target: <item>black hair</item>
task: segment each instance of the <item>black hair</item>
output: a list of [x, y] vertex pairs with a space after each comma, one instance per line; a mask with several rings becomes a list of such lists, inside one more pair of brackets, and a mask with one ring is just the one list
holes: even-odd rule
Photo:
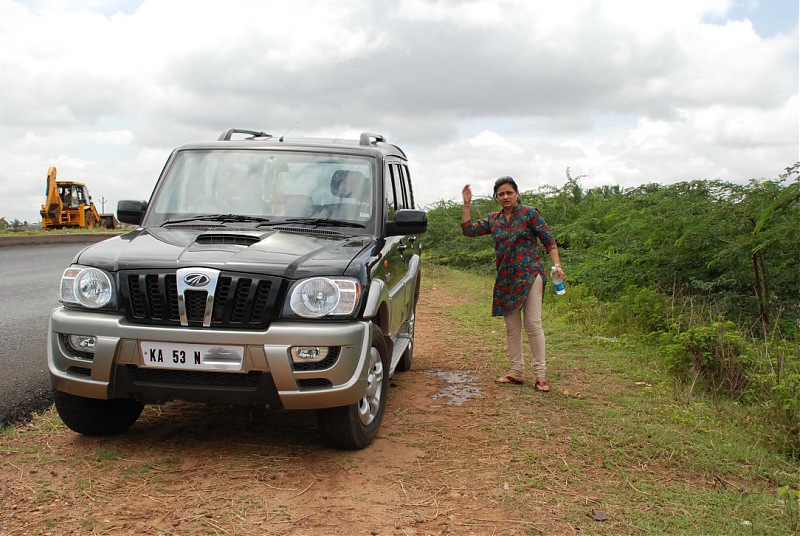
[[495, 180], [493, 191], [493, 196], [496, 200], [497, 196], [497, 192], [500, 186], [504, 184], [509, 184], [514, 190], [518, 195], [519, 192], [518, 187], [515, 181], [512, 177], [508, 176], [501, 176]]

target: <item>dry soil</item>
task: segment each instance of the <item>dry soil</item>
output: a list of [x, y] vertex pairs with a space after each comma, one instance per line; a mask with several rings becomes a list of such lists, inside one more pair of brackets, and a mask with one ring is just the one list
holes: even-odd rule
[[[393, 376], [384, 426], [372, 446], [360, 451], [336, 451], [321, 444], [313, 414], [174, 403], [148, 408], [130, 431], [114, 438], [85, 438], [66, 429], [52, 410], [6, 432], [0, 451], [5, 459], [0, 476], [0, 534], [129, 534], [133, 535], [202, 534], [458, 535], [477, 534], [572, 534], [597, 522], [588, 517], [597, 501], [588, 482], [583, 485], [567, 482], [568, 454], [558, 436], [569, 434], [564, 392], [534, 393], [532, 385], [498, 386], [493, 381], [502, 371], [490, 356], [503, 348], [488, 348], [479, 336], [462, 329], [446, 314], [449, 308], [467, 298], [427, 284], [419, 304], [413, 370]], [[574, 504], [585, 505], [586, 515], [576, 522]], [[487, 329], [502, 328], [487, 317]], [[574, 512], [563, 510], [568, 502]]]

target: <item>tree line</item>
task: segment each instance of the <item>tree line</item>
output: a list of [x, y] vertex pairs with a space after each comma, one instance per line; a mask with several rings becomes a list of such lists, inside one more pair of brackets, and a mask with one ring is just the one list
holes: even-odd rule
[[22, 227], [28, 226], [28, 221], [21, 221], [15, 218], [9, 222], [5, 217], [0, 217], [0, 230], [17, 228]]

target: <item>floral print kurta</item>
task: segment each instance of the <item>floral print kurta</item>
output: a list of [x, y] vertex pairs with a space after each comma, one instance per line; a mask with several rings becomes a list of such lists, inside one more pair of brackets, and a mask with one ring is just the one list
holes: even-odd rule
[[520, 310], [537, 275], [546, 276], [542, 261], [538, 255], [537, 239], [541, 241], [548, 253], [558, 247], [543, 217], [536, 208], [523, 205], [517, 205], [508, 221], [503, 217], [502, 212], [490, 213], [486, 218], [462, 224], [462, 233], [468, 237], [491, 234], [494, 240], [496, 257], [497, 275], [493, 293], [492, 316], [504, 316]]

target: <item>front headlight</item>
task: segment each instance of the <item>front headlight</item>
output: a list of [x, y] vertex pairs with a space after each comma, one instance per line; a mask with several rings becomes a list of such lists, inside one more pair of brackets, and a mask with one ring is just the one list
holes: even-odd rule
[[75, 304], [94, 309], [101, 308], [108, 304], [113, 299], [113, 287], [110, 277], [103, 271], [97, 268], [73, 266], [66, 269], [62, 276], [60, 288], [60, 301], [66, 304]]
[[359, 282], [355, 279], [349, 278], [330, 278], [316, 277], [296, 282], [289, 294], [289, 306], [292, 312], [298, 316], [310, 318], [317, 318], [330, 315], [341, 316], [351, 315], [356, 311], [359, 301], [361, 291]]

